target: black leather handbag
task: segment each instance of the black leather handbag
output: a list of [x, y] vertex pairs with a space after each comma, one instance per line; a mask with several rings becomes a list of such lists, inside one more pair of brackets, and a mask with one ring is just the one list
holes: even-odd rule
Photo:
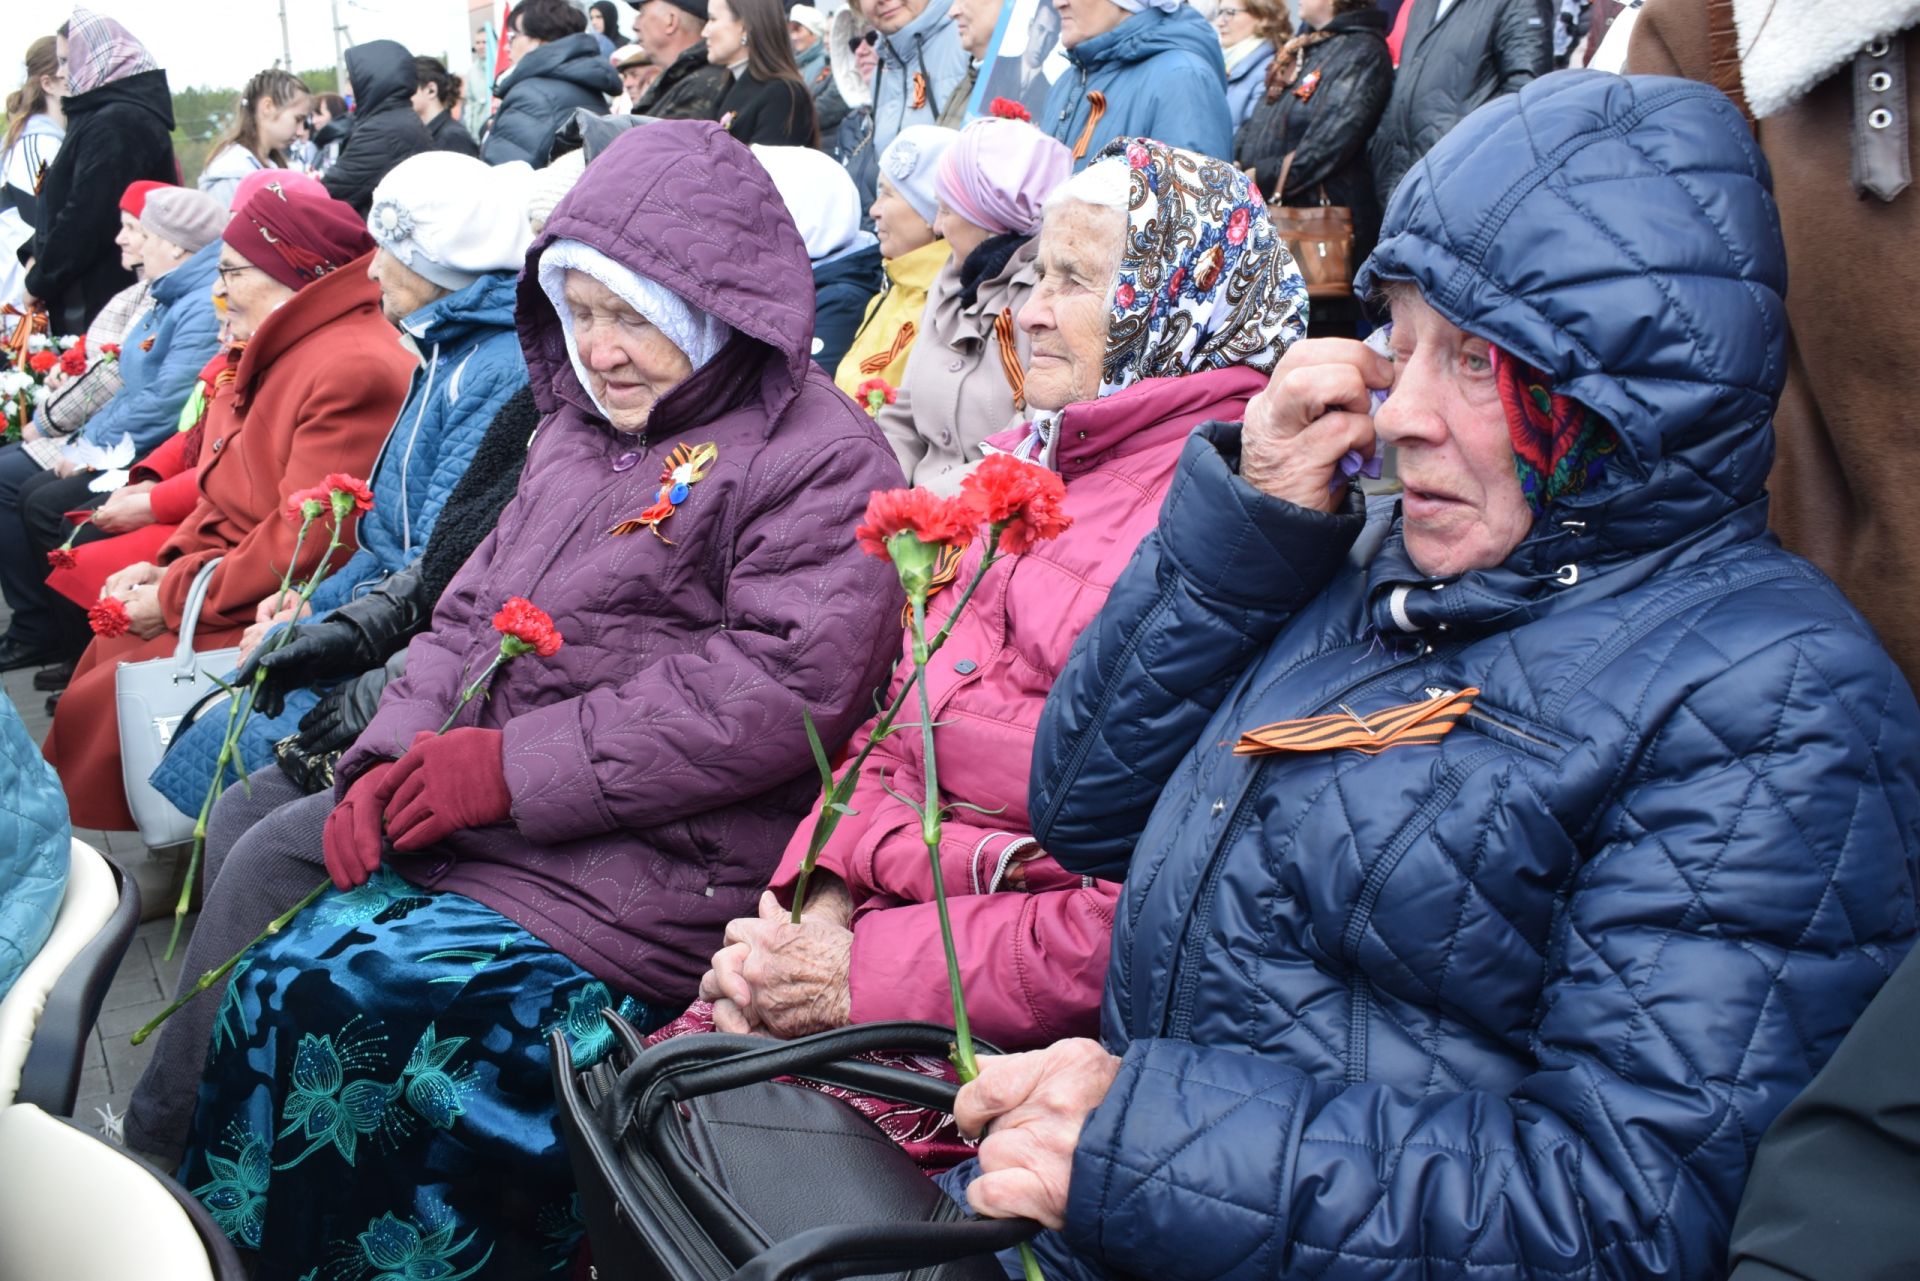
[[1037, 1234], [1033, 1221], [975, 1219], [946, 1195], [870, 1120], [839, 1098], [779, 1079], [802, 1078], [892, 1100], [951, 1111], [957, 1086], [852, 1058], [875, 1050], [945, 1054], [954, 1033], [936, 1025], [904, 1022], [859, 1025], [792, 1041], [713, 1033], [679, 1036], [647, 1049], [631, 1026], [607, 1012], [620, 1048], [584, 1074], [574, 1070], [563, 1032], [551, 1040], [561, 1121], [576, 1177], [597, 1275], [607, 1281], [820, 1281], [859, 1275], [908, 1281], [1005, 1281], [994, 1255]]

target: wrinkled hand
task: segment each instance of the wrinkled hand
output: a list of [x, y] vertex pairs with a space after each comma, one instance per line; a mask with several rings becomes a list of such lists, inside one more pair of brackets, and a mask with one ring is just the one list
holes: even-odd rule
[[167, 630], [164, 614], [158, 599], [157, 585], [143, 585], [130, 590], [123, 595], [131, 634], [145, 640], [154, 638]]
[[386, 827], [395, 850], [410, 853], [426, 850], [456, 832], [505, 822], [511, 815], [511, 796], [504, 777], [502, 734], [497, 730], [466, 726], [441, 735], [422, 731], [398, 763], [393, 775], [394, 788], [386, 809]]
[[22, 442], [29, 442], [42, 439], [43, 435], [37, 425], [37, 421], [31, 419], [22, 426], [21, 433]]
[[392, 793], [390, 781], [396, 762], [381, 762], [370, 767], [348, 787], [347, 793], [327, 817], [323, 830], [323, 854], [326, 868], [336, 888], [345, 891], [365, 883], [381, 861], [383, 850], [381, 814]]
[[154, 523], [150, 493], [153, 482], [142, 482], [117, 489], [94, 513], [91, 523], [102, 532], [113, 534], [125, 533]]
[[132, 565], [111, 575], [105, 582], [101, 596], [119, 596], [123, 598], [134, 588], [146, 585], [158, 585], [165, 573], [159, 566], [144, 562]]
[[1036, 1052], [982, 1058], [979, 1078], [959, 1090], [954, 1115], [963, 1133], [985, 1136], [977, 1150], [981, 1173], [968, 1188], [968, 1199], [975, 1212], [989, 1218], [1030, 1218], [1056, 1230], [1064, 1226], [1073, 1156], [1088, 1115], [1105, 1100], [1122, 1062], [1092, 1040], [1072, 1038]]
[[62, 479], [70, 478], [80, 474], [86, 469], [79, 464], [63, 456], [55, 458], [52, 469], [56, 477]]
[[757, 917], [736, 919], [728, 925], [723, 944], [700, 988], [700, 998], [714, 1002], [715, 1029], [728, 1032], [756, 1032], [789, 1039], [843, 1026], [850, 1022], [850, 963], [853, 934], [843, 925], [807, 910], [801, 925], [790, 924], [789, 914], [769, 891], [761, 897]]
[[1393, 365], [1356, 340], [1312, 339], [1295, 343], [1284, 356], [1267, 387], [1247, 404], [1243, 425], [1240, 473], [1244, 480], [1264, 494], [1324, 513], [1339, 509], [1346, 487], [1337, 466], [1350, 450], [1371, 457], [1377, 445], [1370, 409], [1370, 391], [1390, 389], [1393, 379]]

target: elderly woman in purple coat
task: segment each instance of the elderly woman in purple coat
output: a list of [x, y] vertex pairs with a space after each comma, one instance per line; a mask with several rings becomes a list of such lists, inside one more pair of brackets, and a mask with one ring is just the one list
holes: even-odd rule
[[[802, 709], [836, 742], [864, 718], [898, 648], [901, 599], [889, 565], [860, 554], [853, 534], [871, 490], [900, 484], [900, 471], [878, 430], [809, 359], [813, 298], [807, 253], [769, 178], [747, 149], [707, 122], [672, 122], [620, 140], [595, 162], [532, 247], [519, 298], [519, 328], [542, 418], [516, 498], [449, 588], [374, 719], [339, 767], [339, 799], [317, 842], [337, 886], [242, 963], [220, 1009], [183, 1177], [232, 1239], [259, 1255], [262, 1275], [525, 1277], [563, 1265], [580, 1238], [552, 1097], [546, 1033], [564, 1028], [577, 1060], [603, 1054], [611, 1038], [598, 1012], [612, 1005], [651, 1027], [687, 1005], [728, 920], [749, 913], [816, 790]], [[551, 614], [563, 646], [510, 661], [470, 703], [460, 697], [500, 649], [494, 614], [516, 596]]]

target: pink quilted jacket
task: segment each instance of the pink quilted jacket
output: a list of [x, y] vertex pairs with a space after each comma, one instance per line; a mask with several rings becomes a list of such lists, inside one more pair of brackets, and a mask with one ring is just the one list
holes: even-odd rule
[[[1025, 863], [1025, 889], [1007, 886], [1004, 866], [1029, 845], [1028, 774], [1040, 710], [1077, 637], [1099, 611], [1113, 583], [1156, 520], [1185, 438], [1201, 421], [1236, 419], [1267, 379], [1248, 368], [1234, 368], [1151, 382], [1064, 411], [1057, 459], [1074, 525], [1064, 536], [992, 569], [931, 666], [930, 679], [942, 797], [992, 811], [959, 810], [943, 824], [942, 864], [973, 1028], [1004, 1049], [1033, 1048], [1063, 1037], [1095, 1035], [1118, 885], [1071, 876], [1045, 855]], [[848, 883], [856, 906], [851, 976], [853, 1021], [952, 1020], [927, 858], [916, 815], [888, 793], [923, 794], [921, 737], [911, 732], [893, 735], [870, 755], [846, 816], [820, 863]], [[812, 814], [791, 839], [772, 888], [787, 902], [814, 823]], [[937, 627], [953, 595], [942, 594], [929, 606]], [[981, 552], [976, 548], [961, 567], [959, 581], [968, 582]], [[913, 669], [907, 656], [896, 671], [893, 689]]]

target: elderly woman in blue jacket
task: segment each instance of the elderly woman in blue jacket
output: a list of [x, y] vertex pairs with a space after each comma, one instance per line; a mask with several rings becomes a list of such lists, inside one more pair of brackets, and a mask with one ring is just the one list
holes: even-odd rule
[[[1766, 534], [1770, 419], [1784, 379], [1784, 254], [1765, 167], [1736, 108], [1704, 85], [1580, 72], [1553, 76], [1475, 112], [1406, 179], [1361, 279], [1392, 302], [1390, 355], [1341, 339], [1296, 344], [1242, 423], [1203, 425], [1190, 440], [1161, 519], [1052, 691], [1033, 759], [1033, 835], [1069, 871], [1126, 879], [1106, 989], [1103, 1038], [991, 1061], [958, 1102], [963, 1124], [988, 1128], [968, 1195], [983, 1213], [1040, 1218], [1047, 1275], [1191, 1278], [1448, 1276], [1717, 1277], [1757, 1137], [1820, 1067], [1914, 940], [1920, 822], [1920, 710], [1896, 666], [1836, 587]], [[1395, 451], [1399, 500], [1365, 505], [1347, 478], [1382, 446]]]
[[[419, 558], [448, 496], [465, 473], [484, 432], [506, 400], [527, 383], [528, 375], [514, 323], [514, 302], [519, 267], [532, 237], [527, 213], [533, 171], [519, 163], [491, 166], [476, 158], [438, 150], [409, 158], [394, 168], [375, 189], [368, 227], [379, 248], [368, 271], [381, 287], [383, 312], [421, 364], [370, 479], [375, 505], [357, 524], [358, 550], [314, 592], [310, 609], [321, 616]], [[185, 729], [152, 777], [154, 785], [185, 813], [197, 812], [208, 789], [224, 734], [226, 718], [212, 715]], [[249, 771], [271, 763], [273, 743], [291, 734], [320, 700], [320, 692], [305, 688], [250, 719], [239, 745]], [[259, 814], [300, 795], [290, 782], [272, 771], [230, 800]], [[242, 640], [249, 650], [273, 627], [292, 620], [281, 601], [262, 600], [256, 624]]]
[[98, 507], [105, 496], [91, 493], [87, 456], [75, 452], [78, 441], [105, 450], [129, 438], [134, 458], [143, 456], [174, 432], [198, 374], [217, 349], [219, 326], [211, 296], [228, 209], [197, 190], [168, 186], [149, 193], [138, 222], [143, 233], [141, 261], [151, 301], [123, 337], [118, 358], [121, 386], [45, 469], [19, 445], [0, 449], [0, 584], [11, 612], [7, 633], [0, 640], [0, 671], [77, 658], [70, 636], [51, 611], [56, 597], [46, 586], [47, 564], [35, 551], [22, 514], [29, 501], [60, 503], [62, 510]]
[[1145, 137], [1221, 159], [1231, 159], [1235, 123], [1228, 106], [1227, 74], [1220, 42], [1206, 20], [1185, 0], [1054, 0], [1061, 22], [1059, 44], [1066, 49], [1071, 67], [1053, 85], [1034, 123], [1072, 150], [1077, 171], [1116, 137]]

